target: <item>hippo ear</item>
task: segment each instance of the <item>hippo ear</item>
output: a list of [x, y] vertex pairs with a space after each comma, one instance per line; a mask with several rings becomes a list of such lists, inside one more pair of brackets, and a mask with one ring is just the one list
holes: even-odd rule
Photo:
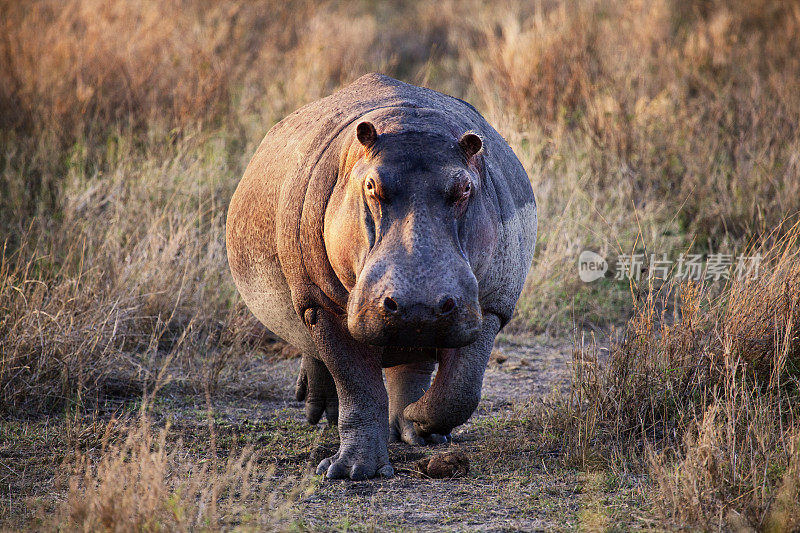
[[465, 132], [459, 140], [459, 145], [464, 153], [468, 161], [474, 156], [480, 152], [483, 146], [483, 143], [480, 137], [476, 134], [472, 132]]
[[374, 126], [371, 122], [365, 121], [358, 124], [356, 130], [356, 135], [358, 140], [364, 147], [369, 148], [376, 142], [378, 135]]

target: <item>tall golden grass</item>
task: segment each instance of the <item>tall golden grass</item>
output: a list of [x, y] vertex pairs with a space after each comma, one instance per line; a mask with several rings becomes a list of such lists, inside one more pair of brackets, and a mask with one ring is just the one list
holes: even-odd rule
[[[123, 383], [139, 391], [157, 382], [162, 368], [200, 390], [235, 380], [262, 332], [237, 299], [224, 262], [224, 215], [228, 200], [254, 148], [269, 127], [291, 111], [375, 69], [473, 102], [507, 139], [524, 164], [536, 191], [541, 222], [537, 255], [510, 331], [563, 334], [574, 325], [609, 325], [634, 317], [622, 342], [613, 348], [605, 370], [597, 370], [579, 345], [574, 390], [579, 394], [570, 454], [581, 458], [607, 448], [669, 441], [674, 456], [653, 450], [650, 469], [668, 515], [709, 527], [731, 508], [755, 525], [795, 523], [791, 501], [797, 487], [781, 480], [797, 470], [796, 425], [792, 419], [798, 350], [796, 244], [781, 223], [800, 208], [800, 5], [780, 0], [746, 2], [654, 0], [504, 2], [501, 6], [470, 1], [330, 3], [260, 1], [256, 2], [49, 0], [21, 2], [0, 1], [0, 257], [0, 413], [15, 416], [88, 400]], [[683, 287], [678, 322], [660, 321], [657, 302], [630, 301], [627, 286], [607, 280], [588, 287], [576, 279], [575, 257], [588, 247], [604, 254], [659, 251], [736, 252], [774, 234], [769, 275], [750, 285], [732, 284], [713, 294]], [[733, 460], [744, 452], [751, 466]]]
[[628, 456], [646, 457], [651, 478], [657, 489], [653, 499], [676, 524], [698, 524], [710, 529], [748, 524], [761, 530], [790, 531], [800, 526], [800, 485], [797, 477], [800, 464], [800, 410], [800, 336], [796, 330], [800, 323], [800, 226], [796, 222], [782, 237], [766, 239], [752, 249], [764, 258], [758, 279], [733, 279], [722, 291], [696, 285], [668, 286], [661, 290], [674, 290], [677, 305], [671, 314], [651, 292], [605, 357], [598, 354], [598, 345], [590, 341], [576, 344], [571, 395], [548, 423], [559, 425], [564, 433], [565, 452], [580, 462], [603, 460], [614, 462]]

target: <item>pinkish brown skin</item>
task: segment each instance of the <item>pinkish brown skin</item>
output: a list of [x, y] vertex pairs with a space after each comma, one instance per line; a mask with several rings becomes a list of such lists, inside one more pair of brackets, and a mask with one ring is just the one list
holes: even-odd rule
[[[496, 334], [511, 316], [531, 262], [536, 236], [536, 204], [526, 173], [506, 142], [471, 106], [458, 99], [372, 73], [328, 97], [303, 107], [272, 128], [253, 157], [230, 204], [227, 229], [228, 259], [236, 285], [250, 309], [269, 328], [304, 353], [296, 391], [298, 401], [306, 400], [306, 417], [314, 425], [325, 412], [329, 420], [338, 422], [341, 440], [339, 453], [321, 462], [317, 471], [333, 478], [360, 479], [392, 475], [386, 444], [390, 438], [413, 444], [444, 442], [451, 429], [467, 420], [479, 402], [483, 375]], [[437, 361], [440, 368], [432, 385], [429, 380]], [[388, 395], [382, 379], [382, 368], [386, 368]]]

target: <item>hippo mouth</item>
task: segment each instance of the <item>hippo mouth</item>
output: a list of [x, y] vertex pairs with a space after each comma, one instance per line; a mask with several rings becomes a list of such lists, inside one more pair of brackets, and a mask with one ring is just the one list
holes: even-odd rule
[[376, 306], [362, 306], [352, 312], [348, 312], [348, 328], [353, 338], [366, 344], [377, 346], [455, 348], [467, 346], [476, 340], [481, 330], [483, 318], [477, 304], [464, 305], [455, 305], [451, 311], [443, 316], [434, 316], [429, 309], [419, 306], [404, 311], [402, 317], [397, 317], [397, 311], [393, 311], [391, 307], [376, 310]]

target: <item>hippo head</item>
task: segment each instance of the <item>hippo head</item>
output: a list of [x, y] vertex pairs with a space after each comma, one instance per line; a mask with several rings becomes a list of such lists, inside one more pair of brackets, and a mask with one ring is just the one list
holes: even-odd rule
[[353, 140], [345, 159], [349, 159], [344, 176], [333, 192], [326, 210], [324, 233], [325, 245], [331, 265], [342, 283], [349, 291], [347, 306], [347, 327], [355, 340], [377, 346], [420, 346], [456, 348], [472, 343], [480, 332], [483, 317], [478, 295], [478, 277], [488, 265], [496, 240], [496, 228], [481, 178], [482, 140], [478, 135], [468, 132], [450, 136], [422, 131], [378, 132], [370, 121], [357, 124]]

